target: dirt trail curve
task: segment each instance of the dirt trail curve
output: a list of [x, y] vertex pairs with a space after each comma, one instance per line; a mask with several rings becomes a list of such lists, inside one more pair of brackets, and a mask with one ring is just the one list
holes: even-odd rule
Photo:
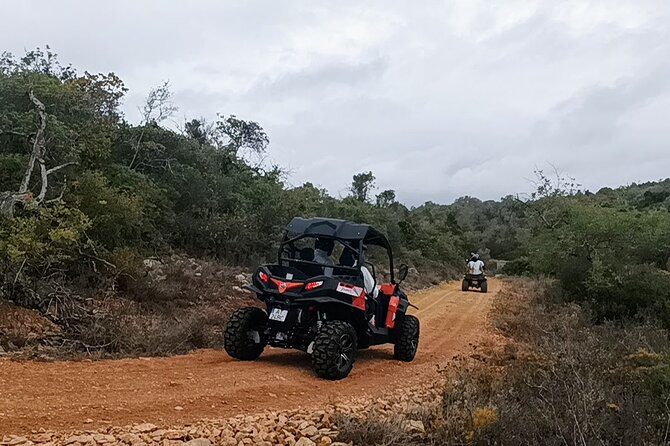
[[223, 351], [205, 350], [178, 357], [68, 362], [18, 362], [0, 359], [0, 435], [25, 433], [38, 428], [59, 430], [88, 429], [141, 422], [182, 424], [205, 418], [219, 418], [243, 413], [319, 405], [363, 394], [381, 396], [406, 380], [415, 383], [433, 379], [437, 365], [445, 363], [455, 355], [469, 350], [486, 336], [486, 315], [492, 296], [498, 291], [499, 283], [490, 280], [489, 294], [460, 292], [460, 283], [454, 282], [415, 294], [409, 299], [420, 308], [411, 311], [421, 319], [421, 337], [418, 355], [414, 362], [407, 364], [392, 360], [392, 346], [381, 346], [360, 352], [351, 376], [341, 381], [331, 382], [318, 379], [311, 370], [309, 356], [302, 352], [268, 349], [259, 360], [252, 362], [233, 361]]

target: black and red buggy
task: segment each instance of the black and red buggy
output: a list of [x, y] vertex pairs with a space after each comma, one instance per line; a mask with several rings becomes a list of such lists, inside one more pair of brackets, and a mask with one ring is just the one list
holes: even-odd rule
[[[234, 312], [225, 327], [224, 346], [229, 355], [239, 360], [253, 360], [259, 357], [267, 345], [302, 350], [311, 355], [313, 368], [319, 377], [335, 380], [345, 378], [353, 368], [357, 350], [385, 343], [394, 344], [394, 358], [404, 361], [413, 361], [417, 351], [419, 338], [419, 319], [406, 313], [411, 304], [399, 285], [407, 274], [407, 265], [400, 265], [397, 280], [394, 274], [393, 256], [390, 244], [384, 235], [369, 225], [328, 218], [294, 218], [287, 226], [279, 251], [277, 262], [259, 266], [253, 275], [252, 284], [246, 286], [266, 305], [266, 310], [254, 307], [241, 308]], [[366, 293], [362, 266], [366, 267], [373, 279], [376, 275], [375, 266], [366, 260], [366, 255], [374, 247], [388, 254], [389, 268], [389, 282], [374, 286], [379, 290], [376, 299]], [[324, 255], [331, 260], [324, 262]]]

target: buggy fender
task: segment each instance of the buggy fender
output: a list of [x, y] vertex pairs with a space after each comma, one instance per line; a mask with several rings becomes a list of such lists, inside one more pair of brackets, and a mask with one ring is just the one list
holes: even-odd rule
[[409, 307], [410, 307], [414, 308], [418, 310], [419, 308], [408, 301], [401, 298], [398, 304], [398, 307], [397, 311], [402, 313], [406, 313]]
[[400, 298], [397, 296], [393, 296], [390, 298], [385, 324], [388, 329], [391, 329], [395, 327], [396, 314], [399, 309], [400, 302]]

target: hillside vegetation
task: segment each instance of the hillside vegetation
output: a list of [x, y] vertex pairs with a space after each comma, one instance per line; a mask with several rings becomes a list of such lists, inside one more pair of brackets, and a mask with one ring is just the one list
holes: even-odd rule
[[[127, 89], [115, 74], [78, 73], [72, 66], [63, 66], [49, 49], [28, 52], [19, 58], [5, 52], [0, 59], [0, 297], [27, 308], [35, 309], [63, 328], [63, 342], [76, 350], [118, 353], [169, 353], [212, 344], [196, 327], [222, 320], [245, 296], [228, 291], [239, 283], [233, 279], [235, 267], [251, 267], [274, 256], [283, 227], [294, 216], [329, 216], [374, 224], [388, 235], [397, 257], [414, 267], [413, 280], [433, 284], [455, 275], [470, 248], [453, 214], [443, 222], [434, 222], [427, 209], [413, 210], [396, 201], [394, 190], [376, 192], [372, 172], [353, 173], [349, 197], [336, 198], [308, 183], [298, 187], [287, 187], [282, 169], [262, 162], [270, 140], [259, 124], [222, 113], [214, 123], [199, 119], [185, 121], [178, 132], [167, 127], [176, 110], [167, 82], [149, 91], [138, 124], [127, 123], [119, 108]], [[147, 333], [160, 334], [173, 329], [175, 317], [202, 305], [213, 307], [194, 318], [177, 318], [188, 327], [146, 346]], [[142, 334], [128, 339], [127, 325]], [[157, 262], [168, 274], [152, 274]], [[172, 344], [181, 337], [194, 340]], [[221, 303], [221, 292], [231, 299]], [[4, 348], [14, 348], [5, 341]]]
[[162, 126], [175, 110], [167, 83], [149, 92], [140, 124], [126, 122], [118, 108], [127, 89], [115, 74], [79, 74], [71, 67], [62, 67], [52, 53], [36, 50], [18, 59], [5, 53], [0, 63], [0, 176], [3, 221], [1, 253], [5, 273], [12, 277], [21, 269], [21, 277], [43, 277], [55, 274], [66, 280], [92, 272], [116, 275], [131, 268], [137, 259], [173, 252], [222, 260], [229, 264], [253, 265], [274, 255], [283, 226], [295, 215], [339, 217], [376, 224], [387, 233], [398, 253], [419, 268], [459, 263], [467, 249], [455, 222], [435, 226], [423, 212], [414, 212], [396, 201], [394, 191], [383, 191], [375, 195], [373, 173], [360, 173], [353, 178], [350, 197], [334, 198], [309, 183], [290, 189], [283, 182], [284, 174], [279, 167], [251, 161], [263, 156], [270, 140], [258, 123], [222, 114], [215, 123], [196, 119], [185, 122], [180, 132]]
[[[85, 339], [86, 350], [153, 352], [151, 348], [120, 342], [118, 330], [105, 326], [106, 316], [122, 311], [159, 315], [176, 304], [175, 312], [200, 300], [218, 300], [217, 288], [230, 282], [229, 266], [249, 267], [273, 257], [284, 225], [294, 216], [327, 216], [374, 224], [388, 235], [397, 257], [415, 269], [414, 279], [425, 285], [457, 276], [470, 251], [478, 250], [494, 269], [496, 260], [506, 260], [502, 273], [556, 276], [569, 299], [587, 304], [597, 320], [644, 320], [670, 327], [670, 180], [588, 192], [568, 178], [537, 172], [537, 191], [527, 197], [509, 196], [493, 202], [464, 196], [448, 206], [430, 203], [411, 209], [396, 200], [394, 190], [376, 191], [373, 172], [354, 172], [348, 197], [335, 197], [309, 183], [289, 188], [282, 168], [262, 162], [271, 139], [257, 122], [222, 113], [214, 123], [199, 118], [185, 121], [178, 132], [165, 126], [177, 111], [167, 82], [149, 92], [138, 123], [128, 123], [119, 109], [127, 88], [115, 74], [93, 74], [62, 65], [48, 48], [17, 57], [4, 52], [0, 62], [0, 297], [36, 310], [65, 328], [65, 338]], [[157, 282], [147, 267], [147, 259], [170, 260], [163, 268], [172, 272]], [[195, 284], [204, 277], [217, 277], [210, 288]], [[145, 327], [162, 325], [152, 320], [143, 322]], [[121, 303], [109, 304], [110, 297], [124, 299]], [[210, 344], [195, 341], [184, 348]], [[224, 316], [219, 307], [212, 319]], [[173, 268], [175, 263], [191, 268]]]

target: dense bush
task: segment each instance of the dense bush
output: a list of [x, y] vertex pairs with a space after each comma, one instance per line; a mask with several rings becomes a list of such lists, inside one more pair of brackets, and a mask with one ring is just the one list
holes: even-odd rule
[[656, 445], [665, 444], [667, 433], [668, 410], [667, 402], [670, 398], [670, 351], [667, 345], [667, 332], [651, 326], [618, 326], [610, 324], [594, 325], [588, 312], [576, 304], [565, 304], [559, 290], [549, 282], [517, 280], [497, 297], [491, 316], [495, 326], [510, 339], [503, 349], [492, 354], [485, 362], [466, 360], [454, 367], [445, 390], [441, 422], [436, 434], [447, 444], [643, 444]]
[[509, 275], [520, 276], [528, 274], [530, 271], [531, 266], [529, 261], [527, 257], [519, 257], [519, 258], [506, 262], [502, 270], [503, 273]]
[[[257, 123], [227, 116], [214, 123], [195, 120], [187, 122], [183, 134], [161, 127], [161, 122], [174, 110], [167, 84], [151, 91], [140, 123], [134, 126], [124, 121], [118, 106], [126, 90], [115, 74], [81, 75], [73, 68], [60, 66], [55, 55], [48, 51], [34, 50], [19, 58], [5, 53], [0, 61], [0, 205], [0, 262], [6, 278], [27, 274], [37, 278], [69, 275], [68, 261], [79, 262], [78, 274], [83, 266], [116, 276], [115, 251], [134, 251], [138, 257], [181, 251], [199, 257], [212, 257], [237, 265], [251, 265], [273, 257], [284, 225], [294, 216], [329, 216], [374, 224], [387, 234], [399, 257], [413, 266], [439, 279], [448, 278], [470, 249], [453, 214], [433, 213], [431, 204], [412, 211], [396, 201], [394, 191], [387, 189], [374, 198], [374, 176], [371, 172], [355, 175], [349, 198], [337, 199], [308, 183], [296, 188], [286, 188], [279, 167], [253, 164], [249, 155], [262, 155], [270, 139]], [[34, 146], [43, 141], [45, 153], [28, 169]], [[48, 173], [48, 184], [42, 185], [42, 165]], [[44, 118], [32, 96], [44, 104]]]
[[[501, 424], [510, 426], [498, 431], [498, 435], [546, 441], [591, 444], [662, 444], [667, 434], [668, 407], [667, 402], [670, 397], [670, 351], [667, 347], [667, 332], [651, 326], [627, 324], [623, 326], [608, 324], [593, 325], [588, 312], [575, 305], [557, 304], [557, 292], [537, 286], [537, 282], [529, 282], [525, 287], [501, 297], [496, 310], [505, 318], [518, 321], [515, 328], [503, 322], [502, 331], [529, 349], [527, 355], [511, 352], [516, 361], [510, 362], [505, 386], [510, 387], [508, 408], [501, 412]], [[514, 316], [508, 311], [510, 299], [517, 300], [517, 306], [525, 309]], [[517, 421], [528, 417], [536, 420], [532, 426], [522, 426]], [[525, 404], [512, 404], [516, 400]]]
[[[596, 445], [633, 444], [656, 445], [667, 444], [670, 392], [670, 349], [667, 343], [668, 331], [651, 325], [594, 324], [590, 313], [578, 304], [567, 302], [563, 292], [554, 280], [520, 279], [505, 281], [502, 291], [495, 296], [489, 318], [500, 336], [480, 342], [472, 354], [455, 357], [441, 372], [446, 381], [434, 385], [442, 390], [434, 394], [429, 383], [411, 391], [420, 401], [403, 401], [395, 411], [381, 416], [373, 403], [361, 418], [344, 412], [335, 421], [339, 431], [338, 440], [352, 441], [356, 444], [421, 445]], [[418, 432], [411, 429], [414, 423], [420, 426]]]
[[552, 200], [551, 207], [555, 212], [556, 223], [552, 227], [538, 226], [530, 243], [529, 252], [533, 272], [556, 276], [571, 299], [588, 303], [600, 319], [622, 319], [652, 315], [666, 326], [670, 328], [670, 273], [666, 270], [670, 252], [670, 213], [665, 210], [641, 210], [618, 207], [607, 207], [597, 202], [577, 197], [564, 197]]

